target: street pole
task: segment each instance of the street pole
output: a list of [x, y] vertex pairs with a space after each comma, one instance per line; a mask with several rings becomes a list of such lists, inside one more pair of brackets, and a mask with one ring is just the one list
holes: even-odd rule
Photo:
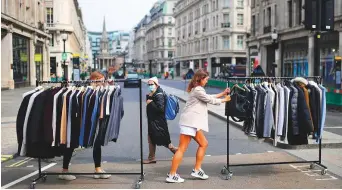
[[[62, 61], [64, 62], [64, 78], [67, 82], [68, 80], [67, 76], [68, 76], [66, 72], [66, 60]], [[66, 39], [63, 39], [63, 47], [64, 45], [63, 50], [64, 48], [63, 53], [65, 54], [66, 53], [65, 50], [66, 50], [65, 45]]]
[[124, 52], [124, 62], [123, 73], [125, 79], [126, 73], [126, 69], [125, 56], [126, 54]]
[[151, 79], [152, 77], [152, 60], [150, 60], [149, 63], [149, 73]]
[[315, 32], [314, 41], [314, 76], [320, 76], [320, 49], [319, 47], [320, 43], [321, 25], [322, 21], [321, 16], [322, 15], [321, 8], [320, 8], [322, 5], [322, 0], [318, 0], [317, 10], [317, 20], [318, 22], [317, 27], [318, 31]]

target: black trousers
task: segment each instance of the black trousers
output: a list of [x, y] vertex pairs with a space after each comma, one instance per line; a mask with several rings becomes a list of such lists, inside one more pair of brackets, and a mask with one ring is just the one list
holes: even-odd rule
[[[97, 138], [95, 141], [93, 148], [93, 158], [95, 166], [95, 168], [97, 167], [101, 167], [101, 143], [100, 139]], [[63, 157], [63, 169], [68, 169], [69, 164], [73, 153], [74, 152], [74, 148], [68, 148], [66, 149], [65, 149]]]

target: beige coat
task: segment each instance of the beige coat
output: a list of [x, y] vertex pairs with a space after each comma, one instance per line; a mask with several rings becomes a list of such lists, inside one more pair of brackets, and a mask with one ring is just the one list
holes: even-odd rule
[[180, 120], [179, 122], [180, 126], [187, 126], [197, 128], [198, 130], [202, 130], [208, 132], [209, 132], [208, 121], [208, 111], [207, 104], [220, 105], [222, 100], [215, 97], [217, 95], [210, 95], [206, 94], [205, 89], [200, 86], [193, 88], [189, 95], [188, 99], [182, 113], [181, 112]]

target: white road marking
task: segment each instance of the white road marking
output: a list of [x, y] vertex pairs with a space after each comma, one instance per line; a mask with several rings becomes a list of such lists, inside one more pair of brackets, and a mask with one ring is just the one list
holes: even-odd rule
[[324, 127], [324, 129], [332, 129], [337, 128], [335, 129], [342, 128], [342, 126], [337, 126], [335, 127]]
[[107, 163], [107, 161], [103, 161], [102, 163]]
[[33, 167], [33, 165], [29, 165], [26, 167]]
[[[6, 189], [16, 184], [20, 183], [20, 182], [25, 180], [33, 176], [38, 174], [38, 170], [33, 172], [32, 173], [22, 177], [16, 180], [5, 185], [0, 188], [5, 189]], [[47, 169], [52, 167], [58, 163], [52, 163], [48, 165], [42, 168], [41, 167], [41, 171], [45, 171]]]
[[210, 157], [212, 155], [204, 155]]
[[331, 177], [332, 178], [319, 179], [315, 179], [318, 180], [336, 180], [337, 178], [331, 175], [327, 175]]
[[236, 155], [241, 155], [241, 153], [236, 153]]
[[269, 153], [275, 152], [273, 151], [266, 151]]

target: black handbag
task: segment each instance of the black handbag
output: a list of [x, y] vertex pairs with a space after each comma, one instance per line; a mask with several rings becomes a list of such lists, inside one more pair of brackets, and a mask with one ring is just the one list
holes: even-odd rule
[[251, 113], [252, 107], [251, 103], [248, 99], [248, 94], [249, 92], [239, 87], [233, 87], [230, 94], [231, 98], [231, 100], [230, 101], [226, 103], [225, 115], [227, 116], [228, 115], [236, 122], [240, 122], [245, 120], [250, 117], [251, 117]]

